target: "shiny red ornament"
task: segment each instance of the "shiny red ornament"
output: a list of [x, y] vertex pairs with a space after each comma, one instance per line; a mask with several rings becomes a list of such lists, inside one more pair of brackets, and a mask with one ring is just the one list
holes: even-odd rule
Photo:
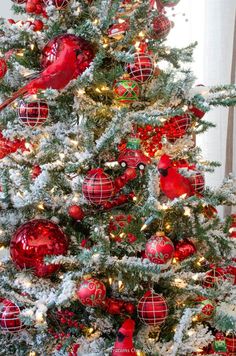
[[106, 288], [103, 282], [95, 278], [90, 278], [81, 282], [78, 287], [76, 291], [76, 295], [79, 300], [84, 306], [88, 306], [93, 307], [101, 306], [104, 301], [106, 297]]
[[7, 333], [16, 333], [23, 329], [23, 325], [21, 320], [19, 316], [20, 316], [20, 309], [16, 304], [9, 300], [8, 299], [0, 298], [0, 328], [2, 332]]
[[25, 223], [18, 228], [11, 239], [10, 248], [10, 252], [12, 260], [18, 269], [32, 269], [35, 275], [39, 277], [48, 277], [59, 270], [60, 265], [50, 264], [46, 265], [44, 262], [44, 257], [49, 256], [66, 255], [68, 248], [69, 242], [68, 238], [58, 225], [49, 220], [43, 219], [35, 219]]
[[140, 139], [135, 137], [133, 137], [129, 138], [129, 139], [125, 149], [121, 152], [118, 158], [118, 162], [121, 166], [125, 168], [127, 167], [136, 169], [137, 168], [141, 171], [145, 169], [146, 165], [150, 164], [150, 158], [145, 155], [142, 151], [140, 145]]
[[120, 80], [115, 82], [114, 86], [113, 87], [114, 99], [118, 102], [122, 104], [129, 104], [134, 102], [138, 100], [140, 93], [140, 89], [138, 83], [137, 83], [133, 80], [122, 79]]
[[33, 128], [36, 127], [42, 126], [46, 121], [49, 115], [49, 109], [48, 104], [44, 101], [39, 100], [35, 101], [27, 102], [23, 100], [21, 100], [18, 107], [18, 116], [19, 120], [23, 125], [28, 126]]
[[163, 39], [167, 37], [172, 27], [172, 22], [163, 14], [159, 14], [158, 16], [154, 17], [151, 30], [150, 35], [153, 39], [158, 40]]
[[5, 75], [7, 71], [7, 64], [5, 59], [4, 58], [0, 58], [0, 79], [2, 79]]
[[163, 232], [158, 232], [148, 240], [145, 247], [145, 252], [146, 256], [152, 263], [159, 264], [166, 264], [170, 263], [172, 258], [173, 258], [174, 252], [174, 246], [171, 240], [167, 237], [165, 235]]
[[78, 221], [82, 221], [83, 220], [85, 215], [82, 208], [80, 206], [76, 205], [72, 205], [68, 208], [68, 212], [69, 216]]
[[175, 142], [175, 140], [180, 138], [184, 136], [187, 132], [187, 131], [191, 126], [191, 121], [190, 117], [186, 114], [181, 115], [170, 118], [164, 125], [164, 130], [163, 130], [168, 140], [172, 142]]
[[31, 177], [32, 179], [36, 179], [42, 172], [42, 170], [40, 166], [39, 165], [35, 165], [32, 170]]
[[113, 196], [114, 192], [114, 183], [110, 177], [100, 168], [98, 168], [89, 171], [84, 179], [82, 186], [82, 191], [85, 198], [91, 203], [97, 205], [101, 205], [101, 204], [106, 202]]
[[206, 288], [217, 288], [226, 278], [225, 273], [226, 275], [226, 271], [223, 268], [217, 267], [206, 272], [206, 273], [203, 280], [203, 287]]
[[147, 291], [144, 295], [140, 300], [137, 307], [138, 315], [142, 322], [145, 324], [153, 326], [160, 325], [165, 322], [166, 319], [168, 315], [168, 307], [166, 301], [161, 295], [153, 293], [152, 291]]
[[192, 241], [188, 240], [189, 239], [185, 239], [183, 240], [178, 242], [175, 247], [174, 258], [179, 261], [183, 261], [191, 256], [196, 253], [196, 248]]
[[56, 6], [54, 7], [58, 10], [63, 10], [67, 8], [71, 1], [72, 0], [44, 0], [44, 2], [46, 6], [51, 5]]
[[136, 81], [141, 83], [145, 82], [149, 80], [153, 77], [154, 69], [154, 64], [152, 56], [147, 53], [143, 53], [142, 52], [138, 53], [135, 53], [134, 58], [134, 62], [130, 63], [127, 64], [126, 69], [132, 79]]

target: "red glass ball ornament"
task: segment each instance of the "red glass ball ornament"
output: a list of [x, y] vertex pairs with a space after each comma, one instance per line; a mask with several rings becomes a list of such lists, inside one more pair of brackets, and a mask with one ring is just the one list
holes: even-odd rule
[[113, 315], [120, 315], [121, 313], [121, 305], [120, 301], [112, 298], [106, 298], [105, 303], [105, 311], [110, 314]]
[[35, 219], [25, 223], [18, 228], [11, 239], [10, 250], [11, 257], [15, 265], [20, 269], [32, 269], [37, 277], [48, 277], [59, 270], [60, 265], [51, 264], [47, 265], [44, 262], [44, 257], [49, 255], [50, 256], [64, 255], [67, 253], [69, 242], [68, 238], [58, 225], [46, 219]]
[[125, 104], [129, 104], [133, 102], [138, 100], [140, 92], [140, 89], [138, 83], [133, 80], [128, 80], [125, 79], [117, 81], [114, 85], [113, 90], [115, 100], [120, 103]]
[[152, 293], [152, 291], [147, 291], [144, 295], [140, 300], [137, 307], [138, 315], [142, 322], [145, 324], [153, 326], [160, 325], [165, 322], [166, 319], [168, 315], [168, 307], [165, 299], [160, 295]]
[[43, 125], [46, 121], [48, 117], [49, 113], [49, 108], [47, 103], [43, 101], [39, 100], [30, 102], [27, 102], [23, 100], [21, 100], [18, 107], [18, 117], [20, 121], [23, 125], [28, 126], [32, 128], [35, 127], [39, 127]]
[[101, 203], [106, 202], [113, 196], [114, 192], [114, 183], [110, 177], [100, 168], [98, 168], [89, 171], [84, 179], [82, 186], [82, 191], [85, 198], [91, 203], [96, 205], [100, 205]]
[[129, 302], [125, 303], [124, 304], [124, 308], [127, 313], [131, 315], [135, 313], [136, 312], [136, 308], [135, 305]]
[[161, 2], [163, 6], [168, 7], [172, 7], [176, 6], [179, 2], [181, 0], [160, 0], [160, 2]]
[[22, 4], [26, 3], [27, 0], [13, 0], [11, 1], [19, 5]]
[[168, 122], [165, 123], [164, 128], [164, 132], [166, 136], [169, 141], [173, 142], [177, 139], [183, 137], [186, 133], [186, 131], [190, 128], [191, 124], [191, 120], [189, 116], [186, 114], [184, 114], [180, 116], [176, 116], [169, 119]]
[[189, 240], [188, 239], [184, 239], [184, 240], [178, 242], [175, 247], [174, 258], [179, 261], [183, 261], [191, 256], [195, 253], [196, 253], [196, 248], [194, 244]]
[[68, 208], [68, 212], [69, 216], [78, 221], [84, 220], [83, 219], [85, 215], [82, 208], [80, 206], [76, 205], [72, 205]]
[[195, 192], [202, 193], [205, 187], [205, 178], [202, 172], [198, 171], [193, 171], [193, 174], [188, 178], [190, 182], [193, 187]]
[[1, 298], [0, 299], [0, 327], [2, 331], [8, 333], [16, 333], [23, 329], [23, 325], [21, 319], [19, 318], [20, 312], [20, 308], [14, 303], [7, 299]]
[[154, 18], [152, 24], [151, 33], [150, 31], [150, 36], [154, 39], [158, 40], [163, 39], [167, 37], [172, 27], [172, 23], [164, 14], [160, 14]]
[[134, 57], [134, 62], [132, 63], [127, 64], [126, 69], [132, 79], [138, 82], [145, 82], [149, 80], [153, 77], [154, 70], [154, 66], [153, 59], [150, 54], [144, 53], [136, 53]]
[[82, 38], [71, 34], [63, 34], [56, 37], [49, 41], [47, 45], [43, 48], [40, 62], [42, 67], [46, 68], [55, 61], [58, 57], [60, 53], [60, 47], [63, 42], [68, 46], [74, 47], [75, 45], [78, 50], [77, 61], [77, 70], [76, 70], [73, 78], [75, 79], [87, 69], [94, 57], [95, 53], [93, 46], [89, 42]]
[[71, 0], [44, 0], [44, 2], [46, 6], [51, 5], [55, 6], [55, 7], [57, 10], [61, 10], [66, 9], [69, 4], [70, 4]]
[[76, 295], [80, 302], [85, 306], [89, 306], [93, 307], [100, 306], [104, 301], [106, 297], [106, 288], [104, 284], [99, 280], [95, 278], [90, 278], [81, 282], [76, 291]]
[[0, 79], [2, 79], [5, 75], [7, 71], [7, 64], [5, 59], [4, 58], [0, 58]]
[[145, 251], [146, 257], [147, 258], [153, 263], [158, 264], [166, 264], [170, 263], [172, 258], [173, 258], [174, 252], [174, 246], [171, 240], [167, 237], [165, 235], [163, 232], [157, 232], [156, 235], [152, 236], [147, 242], [145, 247]]

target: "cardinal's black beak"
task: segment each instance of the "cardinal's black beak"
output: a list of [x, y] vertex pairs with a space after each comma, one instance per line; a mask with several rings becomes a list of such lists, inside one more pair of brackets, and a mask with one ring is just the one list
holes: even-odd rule
[[159, 168], [158, 170], [160, 174], [164, 177], [166, 177], [168, 174], [168, 167], [167, 169]]
[[81, 49], [76, 49], [74, 50], [76, 54], [76, 57], [81, 54], [83, 53]]
[[119, 331], [117, 335], [117, 339], [120, 343], [121, 342], [125, 339], [125, 335], [120, 332]]

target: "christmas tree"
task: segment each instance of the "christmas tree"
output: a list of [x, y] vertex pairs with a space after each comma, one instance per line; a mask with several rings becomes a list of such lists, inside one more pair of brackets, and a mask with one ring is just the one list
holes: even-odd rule
[[196, 86], [194, 76], [190, 68], [196, 43], [180, 49], [167, 47], [166, 38], [174, 25], [168, 17], [168, 8], [176, 6], [180, 0], [13, 0], [13, 11], [24, 20], [1, 19], [0, 58], [1, 133], [0, 166], [0, 243], [5, 255], [1, 263], [0, 294], [1, 299], [0, 320], [1, 355], [82, 355], [118, 356], [151, 355], [169, 356], [182, 355], [236, 355], [236, 324], [235, 301], [236, 267], [235, 260], [236, 215], [229, 216], [223, 221], [217, 213], [217, 205], [236, 205], [236, 186], [233, 176], [229, 176], [217, 190], [205, 186], [204, 172], [213, 172], [218, 163], [206, 161], [195, 143], [195, 136], [214, 126], [203, 117], [214, 106], [233, 106], [236, 102], [236, 89], [234, 85], [220, 85], [216, 87]]

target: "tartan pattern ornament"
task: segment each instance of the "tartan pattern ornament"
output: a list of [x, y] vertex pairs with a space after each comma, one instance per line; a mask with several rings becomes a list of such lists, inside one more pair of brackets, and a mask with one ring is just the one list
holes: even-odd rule
[[0, 79], [2, 79], [5, 75], [7, 71], [7, 64], [5, 59], [4, 58], [0, 58]]
[[152, 56], [146, 53], [140, 52], [142, 53], [135, 53], [134, 60], [134, 62], [126, 64], [126, 69], [129, 74], [133, 80], [143, 83], [149, 80], [153, 77], [154, 71], [154, 64]]
[[128, 104], [138, 100], [139, 95], [140, 93], [140, 89], [138, 83], [133, 80], [128, 80], [124, 79], [118, 81], [114, 84], [113, 91], [115, 100], [123, 104]]
[[19, 104], [18, 111], [18, 117], [20, 122], [25, 126], [31, 127], [32, 128], [42, 126], [46, 121], [49, 115], [49, 109], [48, 104], [44, 101], [38, 100], [30, 102], [27, 102], [23, 100], [21, 100]]
[[0, 301], [0, 327], [2, 332], [7, 333], [16, 333], [23, 329], [23, 325], [21, 319], [19, 318], [20, 312], [20, 308], [15, 304], [9, 300], [7, 299], [1, 298]]
[[160, 325], [164, 323], [168, 315], [168, 306], [165, 299], [160, 295], [154, 293], [150, 290], [149, 289], [139, 301], [137, 308], [138, 314], [139, 317], [142, 322], [147, 325], [154, 326]]
[[163, 39], [167, 37], [172, 27], [172, 23], [164, 14], [160, 14], [154, 18], [152, 24], [151, 32], [150, 34], [152, 38], [158, 40]]
[[203, 173], [199, 171], [192, 171], [193, 173], [189, 178], [189, 180], [194, 189], [195, 192], [202, 193], [205, 187], [205, 178]]

